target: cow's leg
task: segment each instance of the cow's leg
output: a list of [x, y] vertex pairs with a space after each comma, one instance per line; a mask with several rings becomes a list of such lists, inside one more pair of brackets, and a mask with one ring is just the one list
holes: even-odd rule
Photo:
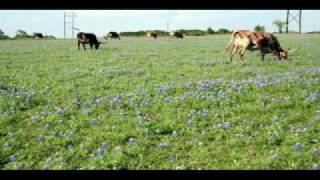
[[265, 57], [265, 53], [261, 52], [261, 59], [263, 63]]
[[92, 51], [93, 47], [93, 43], [90, 43], [90, 48]]
[[80, 41], [78, 39], [78, 52], [80, 49]]
[[86, 50], [85, 43], [82, 43], [84, 50]]
[[246, 48], [244, 47], [242, 47], [242, 48], [239, 54], [240, 54], [240, 59], [242, 63], [246, 63], [244, 57], [245, 52]]
[[230, 63], [232, 63], [232, 61], [233, 57], [237, 50], [237, 46], [234, 46], [232, 53], [231, 51]]

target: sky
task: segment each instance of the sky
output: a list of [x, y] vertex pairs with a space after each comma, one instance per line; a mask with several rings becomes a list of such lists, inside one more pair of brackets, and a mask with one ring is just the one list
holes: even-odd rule
[[[80, 29], [83, 32], [91, 32], [100, 37], [105, 35], [108, 31], [114, 31], [118, 32], [125, 31], [151, 30], [153, 29], [166, 30], [168, 21], [170, 31], [181, 29], [201, 29], [206, 30], [209, 26], [216, 30], [220, 28], [226, 28], [231, 30], [240, 29], [247, 29], [252, 30], [258, 24], [265, 26], [266, 30], [272, 32], [278, 30], [272, 23], [275, 19], [285, 20], [286, 16], [286, 10], [71, 10], [73, 11], [65, 10], [0, 10], [0, 21], [1, 19], [0, 29], [6, 34], [13, 37], [18, 29], [24, 30], [28, 33], [39, 32], [49, 35], [53, 35], [61, 39], [64, 35], [64, 12], [74, 12], [77, 16], [75, 19], [75, 27]], [[320, 30], [320, 10], [303, 10], [302, 19], [302, 31], [305, 32]], [[298, 31], [298, 25], [292, 22], [289, 29]], [[71, 38], [71, 27], [67, 32], [67, 36]], [[291, 10], [294, 15], [298, 13], [298, 11]]]

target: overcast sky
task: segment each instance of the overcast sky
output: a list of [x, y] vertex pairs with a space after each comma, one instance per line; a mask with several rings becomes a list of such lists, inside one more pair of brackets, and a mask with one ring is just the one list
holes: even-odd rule
[[[75, 10], [71, 11], [57, 10], [0, 10], [0, 18], [1, 22], [0, 29], [10, 36], [14, 36], [17, 30], [20, 29], [27, 31], [30, 35], [33, 32], [40, 32], [58, 37], [63, 37], [64, 32], [63, 27], [64, 12], [73, 12], [77, 14], [75, 21], [75, 26], [84, 32], [92, 32], [101, 37], [109, 31], [131, 31], [157, 29], [166, 30], [166, 25], [169, 21], [169, 30], [186, 29], [201, 29], [205, 30], [210, 26], [215, 30], [221, 28], [227, 28], [232, 30], [237, 29], [253, 29], [256, 24], [265, 25], [267, 31], [276, 31], [276, 27], [271, 23], [276, 19], [285, 20], [286, 14], [286, 10]], [[303, 10], [302, 22], [303, 32], [320, 30], [320, 10]], [[298, 25], [292, 24], [289, 29], [298, 30]], [[69, 30], [67, 35], [72, 35]], [[291, 11], [295, 14], [299, 11]]]

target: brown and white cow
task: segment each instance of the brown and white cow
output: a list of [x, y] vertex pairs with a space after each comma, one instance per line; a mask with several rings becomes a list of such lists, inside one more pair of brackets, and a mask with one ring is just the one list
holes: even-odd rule
[[228, 45], [225, 50], [225, 52], [232, 48], [231, 56], [230, 58], [230, 62], [232, 62], [233, 57], [236, 52], [239, 52], [241, 63], [245, 62], [244, 61], [244, 55], [246, 50], [254, 51], [255, 50], [260, 50], [261, 54], [261, 60], [264, 61], [264, 59], [265, 55], [271, 53], [277, 56], [279, 60], [283, 61], [288, 59], [288, 51], [284, 50], [280, 45], [279, 41], [277, 39], [272, 33], [264, 32], [254, 32], [247, 30], [239, 30], [232, 33], [231, 39]]
[[150, 37], [156, 39], [157, 37], [157, 33], [155, 32], [147, 32], [147, 37]]

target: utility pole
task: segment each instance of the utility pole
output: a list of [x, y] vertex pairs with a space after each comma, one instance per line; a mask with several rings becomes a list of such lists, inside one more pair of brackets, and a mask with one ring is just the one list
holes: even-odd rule
[[64, 11], [64, 40], [66, 37], [66, 13]]
[[169, 32], [169, 24], [170, 26], [169, 22], [169, 20], [166, 24], [167, 32]]
[[[290, 32], [289, 31], [289, 25], [291, 21], [292, 21], [296, 22], [299, 26], [299, 32], [301, 35], [302, 31], [302, 10], [299, 10], [299, 13], [295, 15], [294, 16], [291, 12], [290, 14], [290, 10], [287, 10], [286, 21], [286, 33]], [[297, 17], [297, 16], [299, 16], [298, 20]]]
[[[64, 38], [66, 38], [66, 36], [67, 30], [71, 30], [69, 29], [71, 28], [72, 32], [72, 38], [74, 38], [74, 32], [75, 28], [74, 26], [75, 24], [74, 19], [77, 17], [75, 13], [71, 12], [64, 12]], [[70, 27], [67, 27], [70, 25], [71, 23], [71, 27]]]

